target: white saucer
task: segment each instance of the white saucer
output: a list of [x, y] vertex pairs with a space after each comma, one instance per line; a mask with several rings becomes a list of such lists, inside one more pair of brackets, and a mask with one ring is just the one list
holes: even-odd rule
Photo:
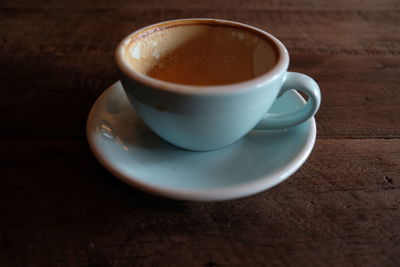
[[[314, 145], [316, 136], [316, 124], [314, 118], [299, 126], [279, 131], [252, 131], [242, 139], [230, 146], [220, 150], [208, 152], [193, 152], [180, 149], [162, 140], [149, 129], [137, 116], [134, 110], [129, 103], [119, 81], [105, 91], [97, 100], [90, 112], [87, 123], [87, 137], [93, 153], [105, 168], [118, 178], [130, 185], [153, 194], [175, 199], [209, 201], [232, 199], [254, 194], [269, 188], [283, 181], [295, 172], [305, 161], [309, 155]], [[300, 107], [306, 102], [296, 91], [289, 91], [274, 103], [271, 112], [287, 112]]]

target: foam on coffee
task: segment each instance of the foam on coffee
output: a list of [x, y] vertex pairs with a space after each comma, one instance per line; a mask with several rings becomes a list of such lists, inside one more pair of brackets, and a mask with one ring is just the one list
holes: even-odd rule
[[157, 79], [179, 84], [196, 85], [220, 85], [236, 83], [252, 79], [271, 70], [277, 61], [277, 52], [269, 41], [257, 35], [228, 25], [190, 24], [188, 25], [174, 25], [170, 27], [158, 28], [150, 30], [132, 38], [126, 47], [124, 58], [129, 66], [138, 72]]

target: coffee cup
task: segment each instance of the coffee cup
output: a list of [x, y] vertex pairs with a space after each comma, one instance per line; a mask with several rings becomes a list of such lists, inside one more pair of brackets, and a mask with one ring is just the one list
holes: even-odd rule
[[[321, 98], [318, 85], [311, 77], [298, 73], [288, 72], [289, 56], [286, 48], [279, 40], [267, 32], [245, 24], [231, 21], [208, 19], [180, 19], [158, 23], [139, 29], [123, 39], [118, 46], [116, 52], [116, 60], [124, 90], [129, 100], [142, 120], [158, 135], [170, 143], [179, 147], [196, 151], [206, 151], [222, 148], [237, 141], [253, 129], [262, 130], [271, 130], [284, 129], [298, 125], [313, 117], [319, 107]], [[307, 104], [294, 112], [282, 114], [271, 114], [267, 112], [276, 99], [291, 89], [302, 91], [308, 96]]]

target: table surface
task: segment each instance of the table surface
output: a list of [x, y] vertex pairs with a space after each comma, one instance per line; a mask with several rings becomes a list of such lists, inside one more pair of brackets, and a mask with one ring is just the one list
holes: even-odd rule
[[[12, 0], [0, 3], [0, 266], [262, 266], [400, 266], [400, 2], [393, 0], [338, 1], [254, 0], [188, 1], [180, 0], [140, 1]], [[272, 189], [244, 199], [210, 203], [167, 200], [134, 189], [116, 179], [97, 162], [89, 149], [85, 136], [85, 124], [88, 113], [96, 98], [118, 78], [113, 58], [114, 49], [121, 38], [139, 27], [164, 20], [189, 17], [208, 17], [228, 19], [250, 24], [270, 32], [283, 41], [291, 55], [290, 70], [306, 73], [315, 78], [321, 87], [323, 103], [316, 117], [318, 134], [315, 148], [306, 163], [290, 178]]]

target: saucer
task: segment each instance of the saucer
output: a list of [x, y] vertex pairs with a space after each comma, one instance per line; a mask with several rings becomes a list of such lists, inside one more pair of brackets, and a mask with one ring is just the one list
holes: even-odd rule
[[[185, 200], [210, 201], [233, 199], [251, 195], [272, 187], [285, 180], [297, 170], [305, 161], [309, 155], [314, 145], [316, 137], [316, 124], [314, 118], [298, 126], [286, 130], [266, 131], [254, 130], [235, 143], [223, 149], [207, 152], [196, 152], [180, 149], [164, 141], [150, 130], [138, 117], [128, 100], [119, 81], [108, 88], [97, 100], [91, 110], [87, 122], [87, 136], [90, 147], [96, 157], [105, 168], [115, 176], [130, 185], [147, 192], [169, 198]], [[270, 111], [274, 113], [279, 113], [292, 111], [304, 105], [306, 101], [293, 89], [276, 100]]]

